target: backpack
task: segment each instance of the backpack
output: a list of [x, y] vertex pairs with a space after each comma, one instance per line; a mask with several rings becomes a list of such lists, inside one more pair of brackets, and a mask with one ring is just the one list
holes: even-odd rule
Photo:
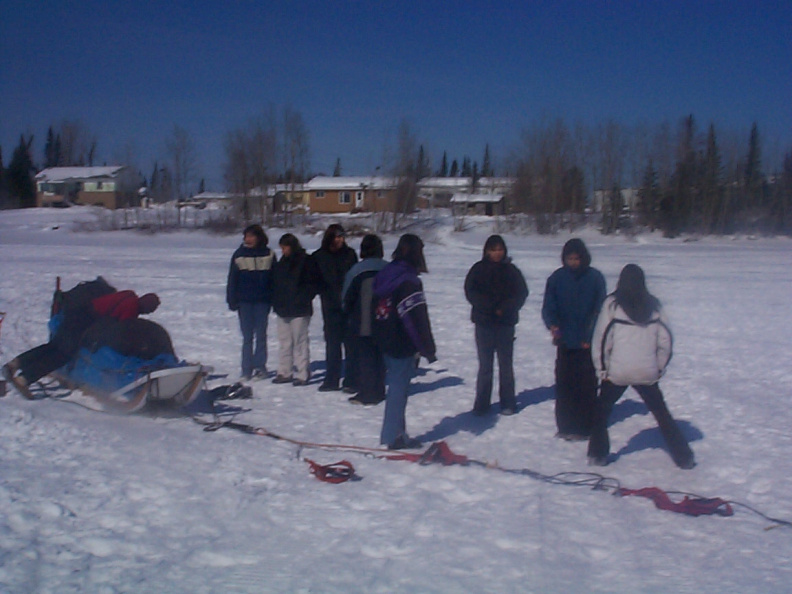
[[51, 341], [55, 342], [60, 350], [67, 354], [76, 352], [81, 336], [96, 317], [92, 305], [94, 299], [117, 291], [100, 276], [92, 281], [84, 281], [67, 291], [56, 290], [53, 297], [52, 314], [49, 324]]

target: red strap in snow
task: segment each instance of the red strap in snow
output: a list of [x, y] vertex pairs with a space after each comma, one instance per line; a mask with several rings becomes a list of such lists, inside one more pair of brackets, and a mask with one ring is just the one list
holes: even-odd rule
[[425, 465], [435, 463], [439, 463], [445, 466], [458, 464], [461, 465], [466, 465], [470, 462], [467, 456], [455, 454], [444, 441], [434, 442], [423, 454], [404, 453], [385, 456], [391, 460], [405, 460], [418, 463]]
[[734, 512], [729, 502], [720, 498], [691, 498], [687, 496], [680, 502], [673, 502], [666, 492], [656, 487], [649, 487], [640, 489], [631, 489], [621, 488], [616, 492], [620, 495], [625, 496], [632, 495], [645, 497], [653, 500], [657, 508], [693, 516], [709, 515], [732, 516]]
[[354, 467], [349, 461], [345, 460], [336, 463], [325, 465], [321, 465], [307, 458], [304, 460], [310, 464], [310, 472], [318, 479], [322, 481], [336, 484], [344, 482], [348, 480], [360, 480], [360, 476], [356, 475]]

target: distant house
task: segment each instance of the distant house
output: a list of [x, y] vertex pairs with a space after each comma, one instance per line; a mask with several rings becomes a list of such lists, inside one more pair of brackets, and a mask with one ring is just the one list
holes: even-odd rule
[[[621, 198], [621, 209], [633, 212], [637, 209], [639, 201], [639, 190], [636, 188], [624, 188], [620, 190]], [[595, 190], [589, 205], [592, 211], [596, 213], [603, 212], [603, 206], [606, 201], [610, 199], [611, 192], [606, 190]]]
[[[428, 206], [443, 207], [451, 206], [458, 208], [460, 204], [467, 203], [468, 207], [475, 204], [491, 205], [478, 210], [488, 211], [494, 209], [493, 204], [500, 204], [501, 211], [503, 209], [504, 197], [509, 194], [515, 182], [515, 178], [503, 178], [487, 177], [479, 178], [474, 187], [471, 177], [432, 177], [421, 179], [418, 183], [420, 201]], [[493, 200], [485, 197], [498, 194], [499, 199]], [[469, 198], [465, 199], [466, 194]]]
[[58, 167], [45, 169], [35, 176], [37, 188], [37, 207], [69, 204], [96, 205], [111, 209], [137, 205], [139, 198], [137, 191], [141, 183], [140, 176], [125, 166], [103, 166], [99, 167]]
[[397, 179], [374, 176], [346, 177], [336, 177], [318, 176], [303, 185], [303, 190], [307, 196], [309, 208], [313, 213], [342, 213], [362, 211], [378, 211], [389, 210], [392, 206], [397, 184]]
[[418, 192], [420, 204], [430, 207], [449, 207], [452, 196], [459, 193], [470, 192], [472, 179], [469, 177], [427, 177], [418, 181]]
[[463, 215], [472, 214], [492, 216], [505, 213], [505, 203], [503, 194], [480, 194], [458, 193], [453, 195], [450, 201], [453, 212], [457, 215]]

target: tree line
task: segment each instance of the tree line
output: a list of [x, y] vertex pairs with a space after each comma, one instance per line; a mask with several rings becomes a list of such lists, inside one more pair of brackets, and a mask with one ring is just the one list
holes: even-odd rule
[[[568, 214], [583, 214], [592, 208], [591, 198], [596, 196], [604, 233], [618, 232], [626, 226], [644, 226], [672, 237], [681, 233], [726, 234], [735, 232], [792, 233], [792, 149], [788, 150], [779, 164], [764, 168], [762, 136], [756, 123], [747, 134], [720, 134], [713, 123], [701, 129], [692, 114], [673, 125], [666, 122], [653, 126], [625, 126], [613, 120], [593, 125], [569, 124], [560, 118], [538, 121], [522, 129], [516, 142], [501, 160], [498, 174], [516, 180], [506, 200], [507, 213], [525, 213], [550, 220]], [[226, 190], [243, 196], [255, 196], [254, 189], [277, 183], [295, 185], [311, 179], [310, 134], [301, 113], [293, 108], [271, 106], [264, 113], [225, 133], [223, 175]], [[34, 175], [39, 168], [96, 164], [97, 140], [79, 121], [49, 127], [38, 167], [33, 157], [33, 137], [22, 135], [6, 168], [0, 147], [0, 207], [34, 206], [35, 200]], [[467, 156], [450, 160], [445, 150], [435, 167], [409, 121], [401, 120], [395, 140], [384, 147], [381, 172], [397, 179], [394, 219], [416, 209], [418, 181], [426, 177], [469, 177], [474, 192], [479, 178], [496, 176], [489, 143], [484, 148], [481, 164]], [[183, 199], [203, 190], [194, 138], [187, 130], [175, 124], [166, 137], [164, 159], [156, 161], [148, 174], [140, 172], [141, 184], [155, 203]], [[248, 215], [268, 220], [268, 203], [259, 191], [260, 200], [250, 202], [257, 211]], [[338, 157], [332, 175], [340, 176], [343, 171]], [[125, 164], [134, 163], [134, 149], [129, 149]]]

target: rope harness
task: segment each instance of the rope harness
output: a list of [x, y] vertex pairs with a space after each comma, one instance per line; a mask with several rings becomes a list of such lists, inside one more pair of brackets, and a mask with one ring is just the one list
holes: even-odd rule
[[[792, 528], [792, 522], [769, 516], [745, 504], [720, 498], [707, 498], [695, 494], [676, 491], [665, 491], [657, 487], [634, 489], [623, 488], [617, 479], [595, 473], [567, 472], [548, 475], [529, 469], [509, 469], [494, 463], [477, 460], [453, 452], [445, 441], [433, 442], [423, 453], [397, 452], [381, 448], [369, 448], [351, 445], [306, 442], [282, 436], [264, 428], [231, 421], [217, 421], [209, 422], [193, 417], [194, 421], [204, 426], [204, 431], [213, 432], [225, 427], [256, 435], [265, 436], [305, 448], [352, 451], [379, 459], [408, 461], [424, 465], [431, 464], [473, 466], [524, 476], [553, 485], [584, 486], [594, 489], [609, 492], [615, 496], [638, 496], [651, 499], [657, 508], [696, 517], [704, 515], [734, 516], [734, 507], [740, 507], [757, 515], [771, 523], [765, 530], [782, 526]], [[307, 458], [303, 458], [310, 466], [310, 473], [319, 480], [337, 484], [352, 480], [363, 480], [355, 471], [354, 466], [347, 460], [322, 466]], [[683, 496], [679, 503], [672, 500], [670, 495]]]

